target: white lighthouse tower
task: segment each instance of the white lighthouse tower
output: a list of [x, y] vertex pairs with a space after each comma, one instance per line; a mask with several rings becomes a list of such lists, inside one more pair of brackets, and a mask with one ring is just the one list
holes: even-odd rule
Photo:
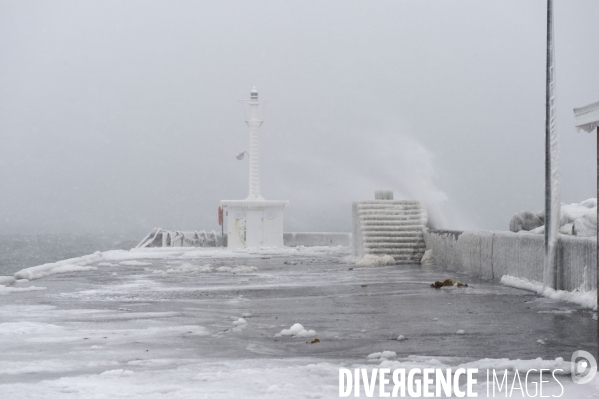
[[[250, 117], [246, 122], [250, 129], [249, 176], [249, 193], [248, 200], [262, 200], [260, 192], [259, 156], [259, 129], [263, 123], [262, 117], [259, 112], [259, 108], [261, 101], [258, 100], [258, 92], [255, 86], [254, 86], [250, 94], [250, 100], [249, 104], [250, 110]], [[266, 101], [262, 101], [263, 105]]]
[[[249, 166], [249, 194], [247, 200], [224, 200], [220, 202], [227, 222], [227, 247], [232, 249], [270, 247], [283, 247], [283, 211], [288, 205], [288, 201], [268, 201], [261, 196], [260, 189], [259, 156], [259, 130], [263, 122], [261, 111], [264, 107], [265, 101], [258, 100], [258, 92], [255, 86], [251, 92], [249, 101], [240, 100], [245, 105], [249, 105], [249, 117], [246, 111], [246, 122], [249, 128], [250, 137]], [[240, 153], [237, 159], [242, 159], [244, 153]]]

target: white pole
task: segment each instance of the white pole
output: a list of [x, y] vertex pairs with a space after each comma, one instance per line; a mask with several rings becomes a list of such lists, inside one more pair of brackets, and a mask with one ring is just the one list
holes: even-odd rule
[[558, 136], [556, 121], [555, 69], [554, 62], [553, 0], [548, 0], [547, 5], [547, 55], [546, 78], [546, 135], [545, 196], [545, 255], [543, 279], [544, 287], [557, 289], [557, 253], [559, 241], [559, 229], [561, 208], [560, 187], [559, 159]]
[[249, 193], [248, 200], [263, 199], [260, 194], [259, 154], [259, 129], [263, 122], [261, 119], [258, 108], [259, 107], [258, 94], [256, 87], [254, 87], [251, 92], [250, 109], [250, 117], [248, 121], [246, 121], [250, 129], [249, 168]]

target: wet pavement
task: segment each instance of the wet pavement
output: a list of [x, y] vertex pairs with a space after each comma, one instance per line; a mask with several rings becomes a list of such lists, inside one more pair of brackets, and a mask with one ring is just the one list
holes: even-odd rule
[[[140, 265], [97, 266], [98, 270], [49, 276], [26, 284], [47, 287], [46, 291], [23, 292], [0, 296], [0, 382], [17, 384], [102, 373], [108, 370], [136, 369], [144, 362], [163, 369], [185, 366], [197, 361], [212, 362], [296, 359], [296, 363], [322, 361], [340, 364], [363, 362], [370, 353], [386, 350], [395, 351], [399, 359], [413, 355], [437, 358], [455, 358], [457, 363], [486, 358], [533, 359], [569, 358], [579, 348], [595, 354], [597, 330], [593, 312], [573, 304], [542, 298], [530, 292], [444, 270], [437, 266], [392, 266], [358, 267], [348, 262], [349, 250], [337, 248], [329, 251], [286, 254], [266, 253], [228, 258], [225, 253], [215, 256], [170, 254], [166, 259], [139, 259]], [[299, 338], [276, 335], [296, 323], [301, 323], [306, 330], [315, 330], [315, 337]], [[433, 289], [429, 284], [447, 278], [467, 283], [467, 288], [448, 287]], [[215, 271], [222, 266], [233, 268], [241, 266], [256, 267], [257, 271]], [[197, 268], [211, 264], [212, 272], [200, 272]], [[239, 318], [244, 318], [246, 327], [237, 328]], [[321, 342], [309, 344], [316, 337]], [[407, 339], [398, 342], [399, 334]]]

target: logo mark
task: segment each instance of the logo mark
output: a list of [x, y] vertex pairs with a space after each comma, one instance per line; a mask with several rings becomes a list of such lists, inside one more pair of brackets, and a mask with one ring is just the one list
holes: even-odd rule
[[[572, 354], [571, 363], [571, 376], [574, 383], [579, 384], [585, 384], [589, 382], [594, 378], [597, 373], [597, 362], [593, 355], [588, 352], [582, 350], [578, 350]], [[577, 363], [578, 358], [583, 360], [579, 360]]]

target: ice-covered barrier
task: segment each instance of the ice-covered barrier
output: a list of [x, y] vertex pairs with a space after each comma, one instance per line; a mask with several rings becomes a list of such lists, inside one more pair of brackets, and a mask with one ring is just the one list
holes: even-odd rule
[[392, 200], [392, 194], [388, 192], [377, 193], [377, 198], [391, 198], [391, 199], [379, 199], [372, 201], [362, 201], [353, 203], [353, 232], [354, 254], [361, 257], [367, 254], [378, 255], [391, 255], [397, 263], [410, 264], [419, 264], [425, 250], [425, 243], [422, 230], [426, 227], [427, 219], [426, 209], [419, 201]]
[[14, 278], [18, 280], [22, 279], [35, 280], [53, 274], [68, 273], [76, 271], [83, 271], [96, 270], [97, 268], [89, 265], [103, 260], [101, 252], [96, 252], [93, 254], [41, 265], [28, 268], [21, 270], [14, 274]]
[[[158, 228], [154, 228], [135, 248], [178, 247], [216, 247], [223, 246], [222, 235], [214, 231], [168, 231]], [[326, 246], [350, 246], [351, 233], [305, 232], [295, 233], [291, 232], [283, 234], [284, 246], [292, 247], [305, 246], [303, 247]], [[225, 233], [225, 242], [227, 237]]]
[[210, 247], [223, 246], [223, 239], [221, 234], [214, 231], [207, 232], [203, 230], [199, 231], [170, 231], [159, 228], [154, 228], [135, 248], [169, 247]]
[[[506, 275], [538, 282], [543, 282], [544, 242], [544, 236], [539, 234], [530, 234], [496, 231], [463, 231], [435, 230], [424, 230], [424, 237], [427, 248], [432, 249], [436, 264], [451, 270], [460, 271], [490, 279], [500, 279]], [[597, 285], [597, 240], [593, 237], [578, 237], [562, 235], [559, 240], [558, 251], [558, 276], [556, 289], [570, 291], [576, 290], [587, 291], [594, 290]]]

